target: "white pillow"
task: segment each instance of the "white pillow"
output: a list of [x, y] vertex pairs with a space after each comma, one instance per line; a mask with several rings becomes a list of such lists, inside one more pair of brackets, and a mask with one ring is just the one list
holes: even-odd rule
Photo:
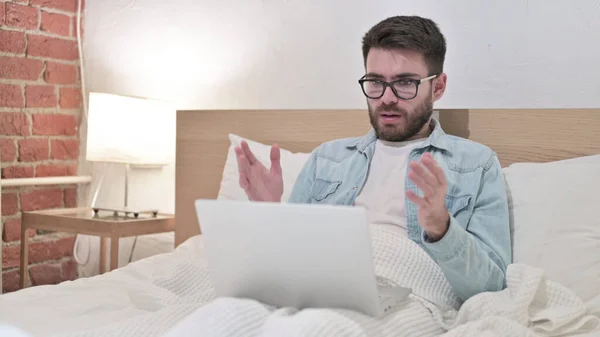
[[600, 164], [600, 155], [589, 155], [587, 156], [582, 156], [564, 160], [549, 162], [542, 163], [528, 162], [522, 162], [511, 164], [509, 167], [529, 166], [534, 165], [544, 165], [544, 166], [556, 164], [561, 164], [559, 165], [568, 164], [582, 165], [589, 164]]
[[[233, 134], [229, 134], [230, 144], [221, 182], [218, 199], [247, 201], [248, 199], [244, 191], [239, 185], [239, 176], [236, 155], [234, 150], [236, 146], [240, 145], [242, 140], [246, 140], [251, 150], [259, 161], [268, 168], [270, 168], [270, 156], [271, 144], [267, 145], [254, 141], [243, 138]], [[282, 172], [284, 185], [284, 191], [282, 197], [282, 202], [287, 202], [294, 184], [297, 177], [310, 155], [310, 153], [293, 153], [280, 147], [280, 163], [282, 168]]]
[[513, 259], [515, 263], [522, 263], [542, 268], [546, 271], [549, 278], [573, 290], [588, 306], [592, 311], [600, 314], [600, 156], [591, 156], [572, 160], [547, 163], [520, 163], [512, 165], [503, 170], [507, 185], [513, 243]]

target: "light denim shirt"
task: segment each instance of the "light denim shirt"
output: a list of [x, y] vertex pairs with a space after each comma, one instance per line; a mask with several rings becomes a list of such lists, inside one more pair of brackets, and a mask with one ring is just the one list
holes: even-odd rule
[[[429, 242], [423, 230], [419, 225], [417, 215], [417, 205], [406, 199], [405, 208], [408, 237], [423, 248], [441, 268], [458, 297], [463, 301], [481, 292], [502, 290], [506, 285], [505, 275], [507, 266], [512, 260], [509, 224], [509, 213], [504, 176], [496, 154], [489, 148], [476, 142], [446, 134], [441, 128], [438, 121], [432, 119], [434, 129], [425, 142], [411, 151], [408, 161], [417, 160], [424, 152], [430, 152], [444, 171], [448, 182], [446, 205], [450, 215], [450, 225], [444, 237], [436, 242]], [[320, 203], [346, 205], [353, 205], [366, 180], [369, 165], [375, 151], [376, 133], [372, 130], [362, 137], [340, 139], [324, 143], [314, 150], [297, 178], [289, 200], [292, 203]], [[405, 187], [421, 195], [414, 183], [406, 176]]]

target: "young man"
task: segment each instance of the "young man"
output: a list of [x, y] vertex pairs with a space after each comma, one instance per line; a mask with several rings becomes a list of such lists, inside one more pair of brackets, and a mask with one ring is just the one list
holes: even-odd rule
[[[417, 17], [396, 16], [386, 19], [371, 28], [364, 36], [362, 49], [366, 74], [358, 81], [366, 98], [372, 129], [368, 134], [358, 138], [342, 139], [325, 143], [315, 149], [298, 177], [289, 201], [296, 203], [325, 203], [363, 206], [368, 210], [371, 223], [391, 226], [421, 246], [440, 266], [457, 295], [463, 301], [480, 292], [502, 290], [505, 286], [505, 271], [512, 259], [509, 231], [509, 215], [504, 180], [497, 156], [491, 149], [475, 142], [445, 134], [436, 120], [432, 118], [433, 103], [441, 98], [446, 88], [447, 76], [443, 71], [446, 48], [445, 38], [432, 20]], [[240, 173], [240, 184], [251, 200], [279, 202], [284, 191], [277, 145], [272, 147], [270, 170], [259, 164], [246, 143], [236, 149]]]

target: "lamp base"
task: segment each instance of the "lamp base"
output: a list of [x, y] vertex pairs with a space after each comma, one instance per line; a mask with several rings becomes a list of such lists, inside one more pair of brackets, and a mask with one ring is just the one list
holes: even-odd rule
[[111, 212], [112, 214], [111, 218], [118, 219], [137, 219], [141, 215], [145, 214], [152, 215], [152, 217], [157, 217], [159, 211], [155, 209], [153, 210], [141, 210], [123, 209], [101, 208], [93, 207], [94, 217], [100, 217], [99, 214], [100, 211]]

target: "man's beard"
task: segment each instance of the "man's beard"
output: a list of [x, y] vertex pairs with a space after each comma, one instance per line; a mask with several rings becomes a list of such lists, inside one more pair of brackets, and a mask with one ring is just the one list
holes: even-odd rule
[[[396, 104], [392, 105], [382, 105], [374, 112], [371, 106], [368, 104], [369, 117], [371, 124], [375, 131], [377, 138], [384, 141], [399, 142], [408, 140], [418, 134], [429, 121], [433, 113], [433, 102], [428, 96], [423, 103], [416, 108], [414, 113], [410, 114], [405, 110], [400, 109]], [[378, 124], [380, 113], [384, 113], [387, 112], [394, 112], [401, 113], [403, 118], [405, 119], [405, 124], [400, 126], [392, 125], [383, 125], [381, 128]]]

